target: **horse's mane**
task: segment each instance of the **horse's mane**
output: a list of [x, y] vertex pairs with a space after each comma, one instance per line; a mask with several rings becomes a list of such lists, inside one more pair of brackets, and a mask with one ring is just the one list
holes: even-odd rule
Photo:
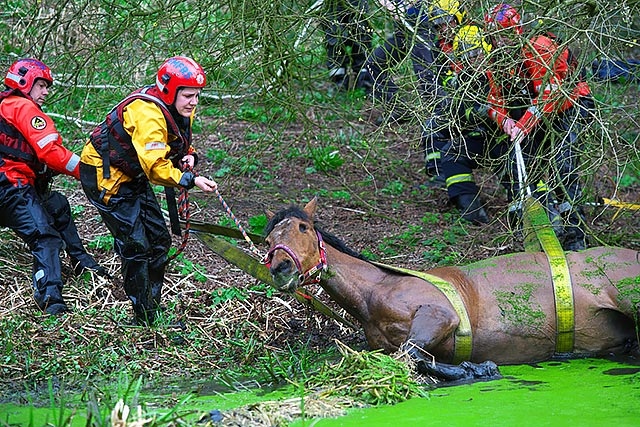
[[[285, 219], [293, 217], [306, 221], [310, 221], [309, 216], [300, 208], [296, 206], [290, 206], [274, 214], [267, 224], [264, 231], [265, 236], [269, 235], [276, 225]], [[341, 239], [319, 227], [317, 221], [313, 221], [314, 228], [321, 234], [324, 241], [331, 246], [341, 252], [359, 259], [368, 260], [364, 255], [349, 248]]]

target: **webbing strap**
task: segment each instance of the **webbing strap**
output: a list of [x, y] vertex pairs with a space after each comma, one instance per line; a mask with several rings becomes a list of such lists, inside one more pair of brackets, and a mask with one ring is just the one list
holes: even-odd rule
[[454, 286], [449, 282], [437, 276], [427, 273], [384, 264], [376, 262], [372, 263], [383, 268], [414, 276], [425, 280], [431, 283], [443, 293], [448, 299], [454, 308], [459, 317], [460, 322], [455, 332], [454, 356], [453, 363], [457, 363], [470, 360], [472, 351], [472, 330], [469, 316], [465, 306], [464, 302]]
[[526, 221], [530, 224], [549, 262], [552, 277], [556, 314], [556, 353], [571, 353], [574, 349], [575, 331], [574, 304], [570, 272], [564, 251], [549, 221], [546, 210], [538, 200], [528, 196], [525, 202], [524, 216]]

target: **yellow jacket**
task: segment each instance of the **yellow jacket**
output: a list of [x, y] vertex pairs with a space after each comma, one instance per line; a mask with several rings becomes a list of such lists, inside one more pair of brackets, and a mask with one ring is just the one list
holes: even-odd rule
[[[123, 109], [123, 127], [130, 136], [143, 170], [151, 184], [169, 187], [178, 187], [183, 173], [180, 169], [174, 167], [171, 161], [166, 157], [170, 150], [168, 143], [177, 138], [175, 135], [169, 134], [165, 118], [160, 108], [152, 102], [138, 99], [133, 101]], [[104, 178], [102, 165], [103, 161], [101, 156], [90, 142], [87, 142], [81, 154], [80, 162], [97, 167], [97, 186], [105, 195], [103, 200], [106, 204], [111, 196], [117, 193], [121, 185], [133, 180], [111, 164], [109, 178]], [[189, 121], [193, 122], [193, 113]]]

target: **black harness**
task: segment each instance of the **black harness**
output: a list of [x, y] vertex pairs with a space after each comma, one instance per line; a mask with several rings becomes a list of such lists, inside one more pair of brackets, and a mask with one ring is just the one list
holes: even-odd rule
[[152, 102], [160, 108], [166, 121], [168, 134], [176, 136], [174, 140], [168, 142], [170, 151], [167, 157], [178, 168], [178, 162], [188, 151], [191, 141], [191, 133], [190, 126], [186, 125], [181, 128], [165, 103], [152, 93], [155, 87], [149, 86], [131, 93], [111, 110], [104, 121], [94, 129], [90, 137], [90, 141], [98, 153], [100, 153], [103, 161], [103, 175], [105, 179], [110, 177], [110, 166], [112, 165], [131, 178], [137, 180], [146, 177], [141, 166], [130, 136], [123, 127], [123, 111], [126, 106], [135, 100], [141, 99]]
[[[34, 172], [38, 173], [44, 169], [44, 164], [38, 160], [35, 150], [31, 146], [23, 135], [10, 123], [0, 114], [0, 160], [5, 157], [13, 160], [17, 160], [26, 163]], [[0, 103], [8, 97], [13, 95], [18, 96], [25, 97], [20, 91], [12, 89], [0, 92]]]

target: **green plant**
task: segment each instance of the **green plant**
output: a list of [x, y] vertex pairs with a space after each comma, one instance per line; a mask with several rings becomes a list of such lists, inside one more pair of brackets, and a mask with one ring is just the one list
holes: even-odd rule
[[267, 218], [265, 214], [261, 214], [259, 215], [253, 216], [249, 218], [248, 223], [251, 231], [260, 234], [262, 234], [266, 225], [267, 225]]
[[[173, 269], [183, 276], [187, 276], [191, 275], [195, 280], [203, 283], [207, 280], [206, 273], [206, 268], [200, 265], [193, 262], [185, 257], [184, 253], [179, 253], [175, 258], [172, 264], [169, 264], [174, 266]], [[169, 257], [173, 256], [177, 250], [174, 246], [169, 251]]]
[[351, 200], [351, 195], [348, 191], [340, 190], [336, 190], [338, 191], [334, 191], [331, 193], [331, 197], [335, 199], [344, 200], [348, 201]]
[[322, 389], [327, 396], [346, 396], [373, 405], [392, 405], [409, 399], [413, 397], [428, 397], [428, 392], [414, 380], [413, 375], [406, 363], [380, 352], [354, 351], [338, 341], [338, 348], [342, 356], [341, 360], [336, 363], [326, 363], [317, 374], [307, 380], [304, 385], [308, 389]]
[[212, 305], [217, 305], [234, 299], [238, 300], [243, 301], [247, 299], [247, 294], [245, 290], [235, 287], [231, 287], [229, 288], [219, 288], [211, 292], [211, 297]]
[[344, 159], [341, 157], [339, 149], [332, 146], [328, 146], [324, 147], [311, 147], [309, 153], [309, 158], [313, 161], [314, 169], [318, 171], [326, 172], [338, 169], [344, 163]]
[[404, 190], [404, 184], [403, 182], [398, 180], [393, 180], [395, 181], [388, 182], [385, 186], [381, 191], [383, 194], [392, 195], [398, 196], [401, 195]]
[[110, 235], [98, 235], [92, 238], [87, 244], [88, 247], [92, 249], [97, 249], [105, 251], [109, 251], [113, 250], [114, 246], [114, 240], [113, 236], [109, 234]]
[[207, 159], [208, 160], [214, 164], [220, 164], [224, 162], [229, 156], [226, 150], [219, 149], [215, 148], [208, 148], [205, 155]]
[[334, 352], [323, 354], [319, 354], [314, 351], [310, 351], [308, 345], [298, 345], [294, 347], [287, 343], [286, 348], [282, 351], [267, 350], [263, 355], [256, 357], [262, 369], [269, 375], [271, 380], [277, 383], [295, 378], [304, 381], [308, 380], [313, 372], [324, 361], [335, 356]]

